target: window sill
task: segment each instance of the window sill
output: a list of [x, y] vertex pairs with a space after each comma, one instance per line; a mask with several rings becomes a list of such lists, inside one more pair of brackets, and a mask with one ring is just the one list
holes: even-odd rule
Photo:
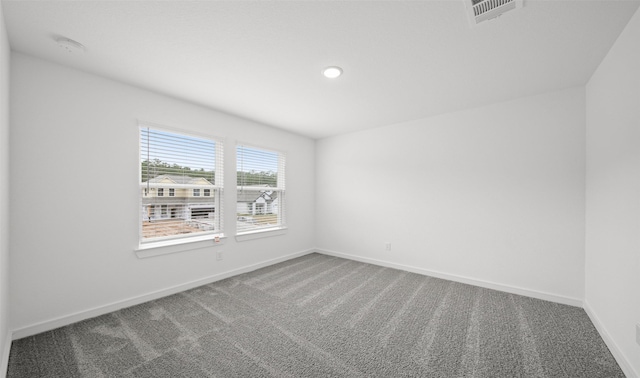
[[217, 235], [219, 241], [215, 241], [216, 235], [210, 235], [209, 235], [184, 239], [148, 243], [139, 245], [134, 251], [138, 258], [145, 258], [181, 252], [224, 245], [227, 238], [222, 235]]
[[235, 237], [236, 241], [240, 242], [245, 241], [252, 240], [269, 237], [283, 235], [287, 233], [287, 227], [277, 227], [279, 228], [274, 228], [254, 231], [237, 234]]

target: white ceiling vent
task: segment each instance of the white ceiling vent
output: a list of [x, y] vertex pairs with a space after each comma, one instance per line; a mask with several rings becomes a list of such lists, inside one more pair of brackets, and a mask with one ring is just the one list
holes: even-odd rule
[[465, 0], [469, 21], [472, 26], [476, 25], [484, 21], [495, 18], [509, 11], [523, 7], [523, 0]]

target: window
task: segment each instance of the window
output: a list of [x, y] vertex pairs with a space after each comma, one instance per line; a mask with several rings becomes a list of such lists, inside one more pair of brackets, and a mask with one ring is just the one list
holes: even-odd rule
[[243, 145], [237, 145], [237, 234], [285, 228], [285, 168], [286, 158], [284, 153]]
[[204, 189], [204, 196], [210, 196], [211, 194], [211, 193], [210, 189]]
[[[189, 238], [208, 236], [215, 237], [222, 233], [223, 158], [222, 143], [213, 139], [153, 128], [140, 125], [140, 202], [141, 214], [139, 227], [140, 245], [169, 241], [173, 244], [190, 241]], [[206, 198], [199, 197], [200, 190], [207, 190], [211, 195]], [[168, 188], [168, 198], [163, 195]]]

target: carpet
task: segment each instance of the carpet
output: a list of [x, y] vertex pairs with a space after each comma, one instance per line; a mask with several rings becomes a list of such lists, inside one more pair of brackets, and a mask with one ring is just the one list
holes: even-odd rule
[[625, 377], [583, 309], [320, 254], [311, 254], [258, 270], [13, 342], [10, 354], [8, 377], [173, 377], [510, 377]]

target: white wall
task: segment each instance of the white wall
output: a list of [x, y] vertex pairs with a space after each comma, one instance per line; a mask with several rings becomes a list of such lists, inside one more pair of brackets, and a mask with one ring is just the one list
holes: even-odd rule
[[640, 12], [636, 12], [625, 29], [586, 86], [587, 119], [586, 233], [586, 283], [585, 304], [592, 317], [601, 327], [600, 332], [613, 343], [613, 352], [622, 354], [629, 365], [625, 369], [628, 376], [640, 376], [640, 347], [635, 340], [635, 324], [640, 324], [640, 50]]
[[[584, 86], [444, 115], [320, 140], [316, 145], [317, 242], [318, 248], [369, 260], [381, 261], [456, 278], [467, 278], [484, 285], [528, 294], [574, 304], [582, 303], [584, 281], [584, 249], [585, 101]], [[392, 242], [392, 252], [385, 251], [385, 242]]]
[[[72, 315], [109, 305], [192, 281], [308, 250], [314, 246], [314, 169], [315, 141], [161, 95], [15, 53], [12, 57], [11, 116], [11, 225], [11, 324], [19, 337], [76, 319]], [[137, 119], [226, 138], [225, 159], [225, 182], [235, 182], [235, 144], [237, 140], [287, 152], [287, 216], [289, 231], [284, 235], [242, 242], [229, 238], [225, 245], [142, 259], [138, 259], [134, 253], [138, 240], [138, 132]], [[225, 223], [227, 232], [235, 231], [235, 190], [227, 190], [225, 200]], [[224, 261], [216, 261], [215, 250], [224, 250]]]
[[0, 378], [5, 376], [8, 359], [10, 337], [9, 332], [9, 300], [9, 275], [9, 175], [9, 71], [10, 53], [1, 2], [0, 4]]

